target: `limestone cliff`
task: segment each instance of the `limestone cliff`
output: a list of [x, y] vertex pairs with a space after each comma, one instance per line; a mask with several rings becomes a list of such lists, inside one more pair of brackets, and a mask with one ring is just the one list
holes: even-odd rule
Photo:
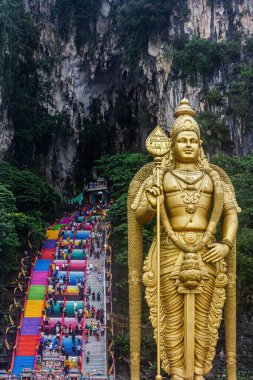
[[[139, 3], [143, 6], [143, 18], [146, 13], [157, 16], [153, 8], [159, 3], [132, 0], [128, 2], [117, 0], [86, 1], [94, 8], [93, 12], [87, 8], [84, 14], [78, 15], [78, 0], [73, 1], [73, 7], [68, 0], [24, 0], [25, 10], [31, 17], [32, 23], [38, 30], [38, 44], [33, 53], [33, 58], [50, 61], [50, 66], [39, 70], [44, 81], [49, 81], [48, 91], [51, 100], [42, 99], [42, 103], [49, 115], [64, 115], [67, 119], [60, 125], [69, 131], [65, 134], [47, 134], [46, 147], [38, 149], [39, 142], [29, 141], [33, 148], [32, 155], [48, 178], [63, 187], [67, 177], [74, 177], [74, 167], [83, 168], [85, 159], [88, 167], [101, 154], [130, 149], [143, 149], [147, 134], [157, 122], [169, 130], [173, 115], [173, 110], [183, 96], [187, 96], [195, 109], [203, 114], [207, 112], [217, 114], [222, 126], [228, 128], [231, 152], [242, 155], [252, 152], [253, 135], [250, 126], [251, 110], [248, 104], [252, 103], [250, 90], [244, 88], [249, 101], [241, 106], [247, 110], [235, 112], [237, 100], [240, 96], [240, 88], [231, 90], [231, 84], [238, 82], [246, 86], [250, 78], [246, 76], [245, 82], [241, 83], [239, 67], [251, 65], [250, 51], [244, 49], [253, 34], [253, 0], [195, 0], [179, 1], [179, 7], [165, 8], [162, 17], [163, 27], [155, 29], [154, 22], [147, 26], [147, 37], [140, 34], [134, 22], [128, 39], [124, 35], [124, 15], [129, 11], [124, 8]], [[198, 62], [191, 65], [196, 72], [185, 73], [180, 60], [188, 42], [196, 37], [215, 43], [223, 50], [218, 60], [209, 71], [197, 66]], [[8, 110], [8, 106], [2, 106], [0, 128], [1, 132], [0, 155], [15, 154], [17, 131]], [[213, 130], [204, 118], [205, 133], [218, 140], [216, 146], [221, 146], [219, 131]], [[225, 42], [237, 44], [232, 54], [228, 48], [224, 59]], [[134, 60], [131, 55], [131, 38], [136, 47]], [[175, 51], [179, 52], [179, 64], [175, 68]], [[201, 51], [196, 51], [197, 62]], [[144, 42], [138, 45], [139, 36]], [[201, 58], [207, 54], [203, 49]], [[134, 61], [132, 67], [127, 59]], [[167, 4], [174, 2], [167, 0]], [[213, 94], [217, 95], [213, 101]]]

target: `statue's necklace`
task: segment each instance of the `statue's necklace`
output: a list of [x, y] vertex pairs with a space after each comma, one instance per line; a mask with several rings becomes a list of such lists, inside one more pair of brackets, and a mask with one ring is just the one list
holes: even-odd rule
[[197, 172], [185, 170], [173, 170], [172, 173], [174, 176], [183, 182], [189, 185], [193, 185], [200, 181], [200, 179], [202, 179], [204, 175], [204, 172]]
[[[185, 208], [186, 212], [192, 214], [196, 212], [199, 201], [204, 187], [203, 188], [204, 173], [199, 173], [202, 174], [195, 177], [197, 178], [194, 178], [194, 183], [192, 183], [193, 178], [191, 177], [190, 183], [185, 181], [182, 181], [187, 184], [186, 189], [183, 189], [178, 179], [183, 180], [176, 175], [175, 176], [175, 172], [172, 172], [180, 188], [181, 192], [181, 198], [182, 198], [185, 205]], [[189, 190], [193, 190], [196, 188], [192, 185], [197, 182], [201, 180], [201, 182], [198, 188], [195, 192], [191, 191], [186, 191]]]

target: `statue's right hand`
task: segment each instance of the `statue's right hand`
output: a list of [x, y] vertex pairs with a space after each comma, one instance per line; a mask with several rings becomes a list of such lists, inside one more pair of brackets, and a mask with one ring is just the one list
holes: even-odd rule
[[163, 205], [164, 201], [163, 187], [158, 185], [154, 184], [150, 189], [146, 190], [146, 195], [149, 202], [152, 208], [155, 209], [157, 205], [157, 197], [160, 196], [160, 205]]

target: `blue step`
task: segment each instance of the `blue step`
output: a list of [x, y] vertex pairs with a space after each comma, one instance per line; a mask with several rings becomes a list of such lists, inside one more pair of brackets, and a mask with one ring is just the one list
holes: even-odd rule
[[67, 237], [70, 236], [70, 239], [73, 239], [74, 235], [74, 234], [75, 233], [70, 230], [66, 230], [68, 231], [64, 231], [64, 235], [63, 238], [65, 239], [69, 238]]
[[34, 268], [35, 271], [47, 271], [49, 270], [49, 266], [51, 262], [51, 260], [42, 259], [38, 259], [40, 260], [37, 260]]
[[76, 234], [76, 240], [84, 239], [88, 239], [90, 235], [90, 231], [79, 230], [81, 231], [77, 231]]
[[75, 344], [73, 344], [72, 337], [67, 337], [63, 336], [62, 339], [62, 345], [69, 356], [70, 355], [74, 355], [73, 351], [72, 350], [72, 346], [74, 345], [76, 349], [75, 357], [77, 355], [78, 340], [79, 338], [82, 346], [82, 336], [76, 336], [75, 339]]
[[32, 371], [34, 368], [34, 364], [35, 356], [16, 356], [14, 360], [14, 362], [12, 374], [19, 375], [24, 368], [30, 368]]

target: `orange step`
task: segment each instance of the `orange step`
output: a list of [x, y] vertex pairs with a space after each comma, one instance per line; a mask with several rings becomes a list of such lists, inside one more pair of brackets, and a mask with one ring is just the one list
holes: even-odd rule
[[46, 233], [47, 239], [51, 239], [55, 240], [53, 239], [58, 239], [58, 237], [59, 231], [57, 230], [47, 230], [47, 235]]
[[19, 337], [19, 341], [17, 350], [16, 355], [19, 356], [32, 356], [36, 354], [36, 348], [38, 344], [38, 335], [22, 335]]
[[44, 300], [29, 300], [28, 298], [26, 305], [26, 307], [24, 315], [26, 317], [41, 317], [42, 313], [43, 306], [44, 304]]

